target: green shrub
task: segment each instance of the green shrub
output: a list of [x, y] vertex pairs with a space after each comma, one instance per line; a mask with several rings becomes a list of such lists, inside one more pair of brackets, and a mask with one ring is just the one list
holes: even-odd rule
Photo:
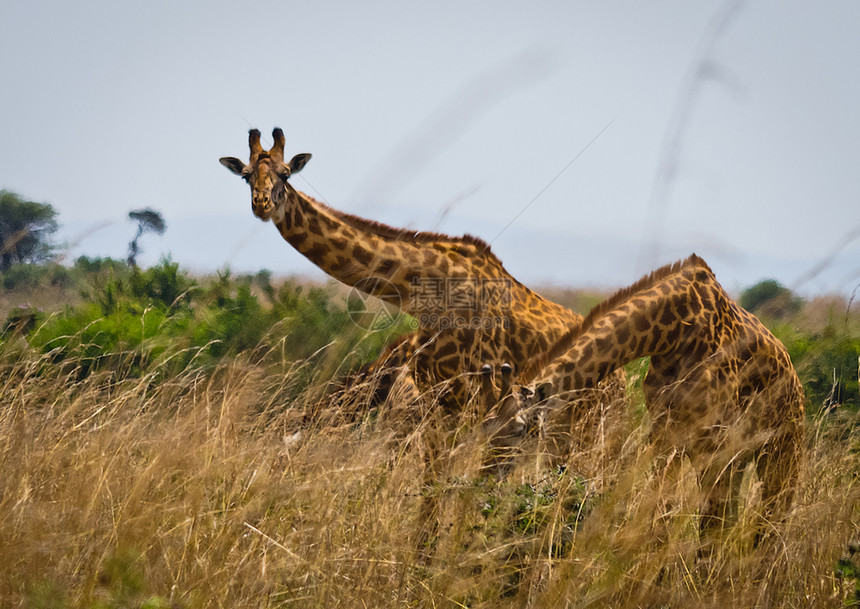
[[0, 328], [0, 337], [10, 334], [15, 334], [28, 335], [44, 317], [41, 311], [33, 307], [26, 305], [13, 308], [8, 314], [6, 320]]
[[797, 321], [775, 325], [771, 330], [785, 345], [805, 389], [811, 408], [830, 407], [839, 404], [856, 408], [860, 407], [860, 389], [858, 385], [858, 369], [860, 365], [860, 336], [845, 319], [832, 318], [822, 329], [807, 329]]
[[767, 279], [757, 283], [743, 291], [740, 297], [740, 304], [744, 309], [763, 316], [778, 319], [784, 319], [797, 313], [804, 302], [790, 290], [774, 279]]
[[3, 287], [8, 290], [18, 290], [23, 289], [30, 290], [47, 286], [58, 286], [65, 287], [69, 285], [71, 281], [69, 270], [62, 266], [54, 263], [46, 264], [21, 263], [12, 265], [0, 275]]
[[48, 581], [41, 581], [31, 586], [25, 597], [25, 607], [32, 609], [70, 609], [75, 606], [84, 609], [165, 609], [184, 606], [176, 603], [169, 603], [165, 597], [155, 595], [147, 591], [149, 587], [145, 575], [145, 557], [140, 553], [127, 549], [117, 551], [104, 560], [98, 575], [98, 586], [94, 595], [81, 603], [71, 604], [66, 599], [67, 595], [60, 586]]
[[196, 321], [192, 328], [193, 344], [203, 346], [211, 343], [211, 354], [217, 358], [229, 354], [234, 354], [257, 347], [260, 343], [266, 330], [271, 326], [271, 321], [256, 298], [247, 286], [239, 286], [233, 295], [231, 288], [222, 281], [216, 287], [211, 304], [202, 308], [198, 313]]
[[274, 287], [269, 273], [232, 277], [229, 271], [223, 271], [208, 285], [200, 286], [168, 258], [148, 270], [130, 269], [124, 264], [110, 259], [79, 258], [70, 272], [84, 287], [81, 291], [84, 303], [68, 307], [36, 325], [30, 321], [24, 329], [22, 317], [8, 320], [6, 326], [29, 336], [31, 346], [51, 355], [54, 362], [65, 361], [75, 366], [81, 376], [110, 366], [118, 375], [138, 375], [149, 369], [153, 363], [169, 359], [172, 372], [194, 360], [197, 365], [210, 365], [225, 357], [248, 353], [254, 362], [267, 359], [276, 365], [312, 359], [313, 365], [308, 367], [308, 378], [344, 373], [375, 358], [393, 337], [411, 330], [409, 318], [382, 332], [368, 332], [352, 324], [344, 303], [334, 299], [329, 290], [317, 287], [306, 288], [292, 280]]
[[151, 361], [175, 343], [171, 341], [179, 324], [168, 316], [164, 307], [132, 307], [116, 310], [107, 315], [103, 314], [102, 308], [96, 303], [85, 303], [53, 316], [35, 330], [30, 339], [31, 345], [46, 353], [51, 353], [55, 362], [68, 361], [78, 368], [80, 376], [84, 376], [97, 367], [111, 366], [118, 375], [137, 374]]
[[81, 256], [75, 260], [74, 265], [75, 269], [87, 274], [96, 274], [108, 270], [115, 272], [128, 270], [126, 262], [106, 257], [105, 258], [99, 257], [92, 258], [85, 256]]
[[157, 266], [141, 271], [135, 267], [132, 272], [130, 279], [130, 293], [135, 298], [152, 302], [159, 302], [169, 307], [173, 307], [187, 305], [191, 300], [192, 290], [196, 288], [196, 283], [179, 270], [179, 265], [168, 258], [164, 258]]
[[832, 406], [838, 404], [860, 407], [860, 389], [858, 389], [858, 369], [860, 369], [860, 339], [843, 334], [826, 333], [813, 339], [806, 338], [790, 346], [796, 355], [796, 364], [811, 402], [816, 405]]

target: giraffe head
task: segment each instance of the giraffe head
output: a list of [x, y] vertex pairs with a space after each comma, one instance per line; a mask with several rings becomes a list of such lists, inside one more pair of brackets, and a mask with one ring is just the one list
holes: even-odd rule
[[288, 163], [284, 163], [284, 147], [285, 139], [283, 131], [279, 128], [274, 128], [272, 135], [275, 142], [269, 151], [263, 151], [260, 141], [260, 131], [256, 129], [249, 130], [250, 161], [247, 165], [236, 157], [224, 157], [219, 160], [227, 169], [245, 179], [250, 185], [252, 197], [252, 211], [259, 218], [264, 221], [274, 218], [282, 217], [291, 200], [298, 196], [297, 192], [288, 182], [289, 177], [303, 168], [311, 157], [309, 153], [295, 155]]
[[514, 384], [513, 368], [508, 362], [500, 366], [501, 378], [500, 388], [497, 392], [494, 381], [494, 371], [492, 365], [486, 364], [480, 369], [481, 383], [479, 394], [488, 415], [484, 423], [486, 428], [490, 431], [491, 443], [496, 445], [511, 444], [531, 431], [534, 426], [532, 421], [534, 394], [530, 387]]
[[558, 394], [552, 381], [546, 378], [534, 380], [529, 385], [514, 381], [512, 367], [507, 363], [501, 365], [501, 388], [497, 390], [493, 381], [494, 371], [492, 365], [486, 364], [481, 368], [481, 383], [479, 394], [488, 414], [485, 425], [493, 429], [492, 435], [502, 441], [513, 442], [527, 435], [542, 434], [546, 419], [553, 413], [562, 411], [570, 399], [570, 395]]

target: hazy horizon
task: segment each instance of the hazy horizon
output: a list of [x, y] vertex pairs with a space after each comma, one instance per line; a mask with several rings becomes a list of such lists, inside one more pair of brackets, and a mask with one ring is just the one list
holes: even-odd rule
[[204, 2], [121, 7], [105, 1], [12, 3], [0, 24], [0, 70], [7, 92], [0, 124], [0, 186], [31, 200], [49, 202], [59, 211], [60, 238], [73, 246], [68, 255], [124, 257], [135, 228], [127, 211], [149, 206], [164, 214], [168, 227], [164, 237], [144, 236], [140, 263], [153, 265], [164, 253], [194, 272], [270, 270], [279, 275], [323, 275], [250, 212], [248, 187], [218, 164], [220, 156], [247, 158], [247, 129], [259, 127], [267, 144], [273, 126], [285, 129], [287, 155], [309, 151], [315, 156], [293, 184], [339, 209], [395, 225], [484, 237], [514, 276], [530, 285], [620, 287], [649, 270], [695, 252], [707, 259], [726, 288], [735, 291], [764, 278], [774, 278], [803, 294], [852, 293], [860, 282], [860, 175], [852, 161], [860, 156], [860, 40], [856, 35], [860, 5], [845, 0], [818, 7], [804, 2], [749, 1], [707, 5], [654, 2], [571, 3], [539, 2], [526, 8], [511, 2], [408, 6], [394, 2], [293, 4]]

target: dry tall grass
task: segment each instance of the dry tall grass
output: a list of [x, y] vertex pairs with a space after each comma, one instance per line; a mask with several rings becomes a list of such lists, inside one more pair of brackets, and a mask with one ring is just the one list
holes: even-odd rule
[[[482, 448], [480, 429], [466, 416], [448, 438], [444, 472], [432, 487], [421, 483], [430, 420], [420, 420], [408, 431], [370, 413], [352, 422], [325, 409], [307, 417], [318, 396], [307, 394], [289, 403], [296, 367], [253, 365], [239, 358], [207, 372], [191, 369], [174, 378], [161, 378], [157, 367], [143, 378], [123, 379], [121, 367], [81, 378], [74, 366], [58, 366], [10, 340], [0, 361], [0, 607], [51, 607], [696, 607], [837, 607], [854, 598], [854, 579], [838, 577], [834, 568], [856, 533], [858, 455], [852, 420], [830, 418], [808, 423], [809, 450], [798, 497], [787, 523], [776, 525], [764, 546], [752, 549], [746, 513], [711, 555], [700, 558], [695, 522], [695, 487], [687, 475], [676, 487], [656, 478], [642, 420], [629, 416], [604, 427], [604, 434], [621, 434], [573, 458], [589, 465], [587, 478], [539, 469], [534, 454], [525, 454], [504, 482], [481, 474]], [[436, 502], [438, 526], [430, 530], [423, 516], [428, 497]], [[749, 504], [754, 510], [754, 481], [747, 480]]]

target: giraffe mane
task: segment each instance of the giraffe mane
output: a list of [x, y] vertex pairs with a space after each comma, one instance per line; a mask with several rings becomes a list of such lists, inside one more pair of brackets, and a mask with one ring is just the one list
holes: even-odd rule
[[501, 266], [501, 262], [492, 250], [486, 241], [478, 237], [468, 234], [458, 237], [451, 236], [444, 233], [412, 230], [394, 227], [384, 223], [368, 219], [336, 209], [303, 193], [300, 194], [306, 198], [315, 205], [333, 216], [355, 228], [384, 238], [415, 243], [439, 242], [458, 245], [470, 245], [483, 250], [483, 254]]
[[644, 276], [631, 285], [619, 290], [610, 297], [593, 307], [585, 317], [581, 326], [570, 329], [551, 347], [533, 360], [532, 364], [525, 369], [519, 380], [520, 384], [526, 384], [534, 380], [542, 369], [568, 351], [576, 340], [593, 327], [596, 321], [606, 313], [629, 299], [638, 292], [648, 289], [656, 283], [685, 268], [694, 267], [700, 267], [712, 275], [713, 272], [705, 261], [696, 254], [691, 254], [688, 258], [665, 265]]

